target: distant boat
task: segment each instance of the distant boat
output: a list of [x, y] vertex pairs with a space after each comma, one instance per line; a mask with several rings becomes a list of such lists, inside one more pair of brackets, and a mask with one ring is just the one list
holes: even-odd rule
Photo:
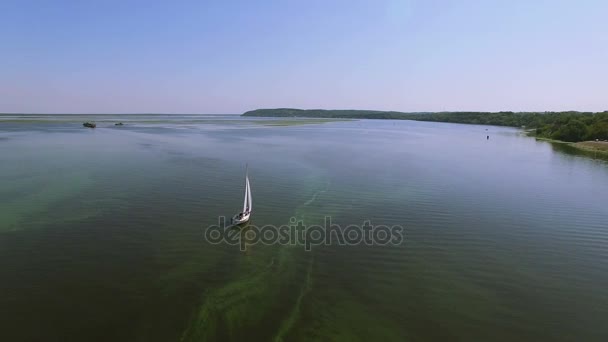
[[90, 128], [95, 128], [96, 126], [97, 125], [93, 122], [86, 122], [82, 124], [84, 125], [82, 126]]
[[252, 200], [250, 184], [248, 176], [248, 167], [246, 167], [245, 186], [245, 190], [244, 201], [242, 211], [235, 215], [232, 219], [232, 224], [241, 224], [249, 221], [252, 210]]

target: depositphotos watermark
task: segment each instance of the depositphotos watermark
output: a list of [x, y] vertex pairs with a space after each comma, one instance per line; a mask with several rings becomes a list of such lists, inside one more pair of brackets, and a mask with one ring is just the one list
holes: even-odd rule
[[227, 224], [226, 217], [220, 216], [218, 220], [218, 224], [207, 227], [204, 233], [205, 240], [212, 244], [226, 243], [232, 245], [239, 245], [241, 251], [246, 251], [248, 246], [260, 243], [267, 245], [279, 244], [284, 245], [303, 245], [306, 251], [310, 251], [313, 245], [338, 245], [342, 246], [367, 245], [377, 245], [381, 246], [402, 244], [404, 237], [404, 228], [400, 226], [372, 225], [370, 220], [364, 221], [362, 225], [350, 225], [343, 227], [333, 223], [330, 216], [325, 216], [324, 225], [304, 225], [302, 221], [292, 217], [289, 224], [280, 226], [270, 225], [259, 227], [251, 224], [241, 227]]

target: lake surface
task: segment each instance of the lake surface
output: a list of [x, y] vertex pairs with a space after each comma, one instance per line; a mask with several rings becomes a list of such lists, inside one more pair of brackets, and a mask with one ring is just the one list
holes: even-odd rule
[[[417, 341], [473, 340], [606, 341], [608, 337], [608, 162], [575, 154], [525, 136], [511, 128], [402, 121], [366, 120], [329, 122], [301, 119], [272, 119], [190, 115], [66, 116], [0, 116], [0, 341], [123, 341], [268, 340]], [[403, 225], [405, 236], [401, 245], [314, 246], [308, 253], [302, 245], [252, 245], [243, 253], [236, 245], [206, 243], [203, 232], [221, 217], [234, 215], [242, 204], [245, 163], [249, 165], [254, 205], [252, 225], [285, 225], [293, 217], [309, 225], [323, 223], [325, 216], [342, 226], [370, 220], [373, 225]], [[81, 124], [88, 119], [97, 120], [97, 129], [84, 129]]]

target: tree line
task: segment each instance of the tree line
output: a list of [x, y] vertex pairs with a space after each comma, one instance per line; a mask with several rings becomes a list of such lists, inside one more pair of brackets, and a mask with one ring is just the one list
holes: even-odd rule
[[287, 108], [277, 109], [260, 109], [244, 113], [243, 116], [336, 118], [375, 119], [395, 119], [440, 122], [487, 125], [518, 127], [529, 129], [533, 129], [537, 137], [573, 142], [592, 140], [608, 140], [608, 111], [600, 112], [579, 112], [575, 111], [559, 112], [435, 112], [412, 113], [389, 111], [355, 110], [306, 110]]

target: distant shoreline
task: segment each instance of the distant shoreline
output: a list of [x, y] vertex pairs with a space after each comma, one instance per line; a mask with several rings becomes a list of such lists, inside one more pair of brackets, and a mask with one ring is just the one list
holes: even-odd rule
[[[582, 151], [604, 154], [608, 155], [608, 111], [595, 113], [587, 112], [440, 112], [409, 112], [362, 110], [329, 110], [315, 109], [309, 110], [290, 108], [278, 108], [274, 109], [257, 109], [240, 114], [164, 114], [160, 113], [102, 114], [59, 114], [15, 113], [0, 113], [0, 123], [21, 122], [32, 123], [31, 118], [56, 117], [72, 118], [94, 116], [108, 117], [133, 116], [133, 117], [146, 116], [154, 117], [159, 116], [219, 116], [277, 118], [282, 119], [274, 121], [268, 125], [281, 126], [289, 126], [302, 123], [298, 122], [285, 122], [281, 121], [296, 118], [307, 118], [319, 123], [334, 121], [358, 119], [407, 120], [450, 123], [501, 126], [524, 129], [526, 134], [539, 140], [567, 145]], [[9, 117], [9, 120], [2, 120], [2, 117]], [[11, 116], [16, 118], [10, 121]], [[20, 118], [28, 120], [23, 122]]]
[[[285, 117], [332, 118], [409, 120], [437, 122], [515, 127], [528, 130], [528, 135], [539, 138], [570, 143], [602, 141], [608, 140], [608, 111], [600, 112], [578, 112], [574, 111], [560, 112], [408, 112], [361, 110], [327, 110], [317, 109], [307, 110], [291, 108], [277, 108], [275, 109], [259, 109], [246, 112], [241, 116], [252, 117]], [[589, 148], [589, 144], [580, 146]]]

